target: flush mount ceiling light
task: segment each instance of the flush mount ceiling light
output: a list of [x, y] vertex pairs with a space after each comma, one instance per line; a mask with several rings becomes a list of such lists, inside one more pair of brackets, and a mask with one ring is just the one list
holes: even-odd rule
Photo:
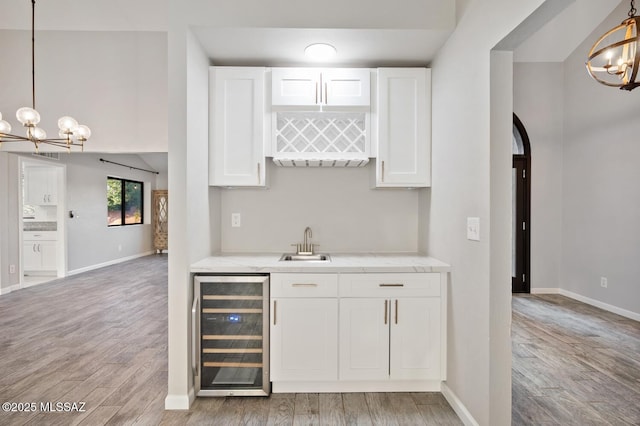
[[638, 73], [640, 58], [638, 51], [638, 44], [640, 40], [638, 30], [640, 23], [640, 17], [636, 17], [635, 0], [631, 0], [628, 16], [621, 24], [610, 30], [600, 37], [591, 49], [586, 63], [587, 69], [592, 78], [604, 85], [630, 91], [639, 86]]
[[16, 117], [25, 129], [26, 136], [11, 134], [11, 127], [10, 123], [2, 119], [2, 115], [0, 112], [0, 147], [3, 142], [30, 142], [34, 144], [36, 154], [40, 144], [45, 144], [60, 147], [65, 147], [70, 151], [72, 146], [79, 146], [83, 150], [84, 142], [88, 140], [91, 135], [90, 128], [84, 125], [79, 125], [77, 121], [71, 117], [67, 116], [62, 117], [58, 120], [59, 134], [59, 138], [47, 138], [46, 132], [41, 128], [36, 126], [40, 121], [40, 115], [35, 108], [35, 38], [34, 34], [35, 14], [35, 0], [31, 0], [32, 6], [31, 38], [32, 78], [32, 106], [19, 108], [16, 113]]
[[304, 52], [306, 57], [313, 60], [319, 61], [328, 60], [334, 57], [337, 52], [335, 47], [331, 45], [324, 43], [316, 43], [310, 45], [306, 47]]

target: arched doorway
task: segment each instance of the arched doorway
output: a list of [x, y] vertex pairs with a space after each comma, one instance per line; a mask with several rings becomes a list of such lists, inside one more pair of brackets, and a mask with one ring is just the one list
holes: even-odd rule
[[512, 207], [512, 293], [530, 293], [530, 195], [531, 159], [529, 139], [526, 131], [521, 121], [514, 112], [513, 117], [513, 137], [512, 150], [513, 158], [512, 181], [512, 192], [513, 196]]

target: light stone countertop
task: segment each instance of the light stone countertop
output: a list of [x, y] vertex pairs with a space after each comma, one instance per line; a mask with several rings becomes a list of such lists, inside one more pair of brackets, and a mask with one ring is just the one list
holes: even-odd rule
[[261, 254], [246, 254], [221, 254], [205, 258], [191, 265], [191, 273], [276, 273], [280, 272], [291, 273], [368, 273], [447, 272], [451, 270], [450, 265], [434, 258], [413, 253], [401, 254], [380, 254], [376, 253], [348, 254], [330, 254], [331, 262], [287, 261], [280, 261], [281, 253]]

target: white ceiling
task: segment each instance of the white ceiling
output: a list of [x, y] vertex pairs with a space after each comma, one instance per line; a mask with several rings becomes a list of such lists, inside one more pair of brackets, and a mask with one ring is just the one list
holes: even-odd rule
[[[402, 8], [390, 7], [387, 0], [336, 2], [324, 1], [331, 6], [342, 5], [340, 13], [332, 11], [312, 17], [301, 0], [292, 4], [300, 5], [298, 9], [274, 10], [275, 2], [256, 0], [255, 7], [248, 9], [245, 1], [236, 1], [211, 3], [216, 13], [201, 18], [201, 25], [192, 28], [214, 63], [224, 65], [298, 65], [307, 64], [302, 52], [307, 45], [319, 41], [329, 42], [337, 48], [338, 54], [332, 65], [428, 65], [453, 29], [456, 18], [456, 4], [459, 9], [468, 7], [473, 0], [407, 0]], [[104, 31], [166, 31], [168, 27], [168, 0], [121, 0], [99, 1], [75, 0], [51, 0], [36, 3], [36, 28], [43, 30]], [[572, 3], [554, 19], [518, 45], [514, 50], [514, 60], [521, 62], [551, 62], [564, 61], [568, 56], [620, 2], [616, 0], [566, 0]], [[30, 29], [31, 0], [0, 0], [0, 29], [21, 30]], [[365, 13], [362, 8], [365, 4], [369, 6]]]

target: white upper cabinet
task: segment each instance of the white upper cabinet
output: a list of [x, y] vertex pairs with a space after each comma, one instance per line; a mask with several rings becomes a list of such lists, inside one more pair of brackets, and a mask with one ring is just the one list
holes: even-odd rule
[[32, 205], [57, 205], [57, 171], [55, 167], [33, 166], [28, 166], [24, 168], [25, 203]]
[[264, 118], [265, 112], [265, 67], [211, 67], [209, 86], [210, 90], [209, 151], [209, 184], [213, 186], [265, 186]]
[[378, 154], [376, 168], [375, 187], [427, 187], [431, 185], [431, 70], [423, 68], [378, 68]]
[[303, 109], [317, 110], [321, 107], [370, 107], [370, 69], [362, 69], [339, 68], [331, 69], [306, 68], [272, 68], [272, 106], [299, 107]]

